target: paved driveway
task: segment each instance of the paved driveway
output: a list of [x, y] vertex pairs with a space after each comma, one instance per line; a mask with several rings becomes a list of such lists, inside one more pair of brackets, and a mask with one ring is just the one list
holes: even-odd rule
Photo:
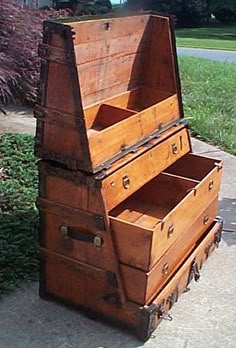
[[186, 48], [178, 47], [180, 48], [177, 48], [178, 55], [191, 56], [209, 59], [209, 60], [222, 61], [220, 62], [235, 63], [236, 65], [236, 51], [229, 51], [206, 49]]

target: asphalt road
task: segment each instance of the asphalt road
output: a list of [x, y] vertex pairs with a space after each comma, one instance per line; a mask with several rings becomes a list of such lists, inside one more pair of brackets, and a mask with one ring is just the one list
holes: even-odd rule
[[177, 48], [178, 55], [191, 56], [203, 58], [207, 59], [212, 60], [230, 63], [235, 63], [236, 65], [236, 51], [231, 51], [206, 49], [186, 48], [178, 47], [180, 48]]

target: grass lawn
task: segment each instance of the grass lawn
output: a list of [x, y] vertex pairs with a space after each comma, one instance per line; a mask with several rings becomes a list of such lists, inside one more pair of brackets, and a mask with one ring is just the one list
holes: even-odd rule
[[236, 100], [235, 96], [236, 86], [236, 64], [232, 64], [210, 61], [203, 59], [188, 57], [179, 57], [179, 61], [181, 76], [183, 97], [185, 113], [185, 117], [189, 119], [191, 128], [193, 134], [198, 136], [210, 143], [214, 144], [235, 155], [236, 155]]
[[[0, 135], [0, 294], [5, 293], [19, 285], [21, 281], [36, 279], [38, 270], [38, 214], [35, 205], [37, 194], [38, 177], [35, 157], [33, 153], [34, 138], [30, 135], [14, 134]], [[236, 84], [236, 65], [209, 61], [203, 59], [187, 57], [180, 57], [180, 68], [181, 74], [185, 115], [189, 120], [193, 135], [198, 136], [207, 141], [217, 145], [236, 155], [236, 102], [235, 98]]]
[[210, 49], [231, 50], [236, 50], [236, 24], [231, 26], [222, 26], [218, 25], [206, 27], [198, 28], [193, 28], [177, 29], [176, 32], [177, 46], [181, 47], [204, 48]]

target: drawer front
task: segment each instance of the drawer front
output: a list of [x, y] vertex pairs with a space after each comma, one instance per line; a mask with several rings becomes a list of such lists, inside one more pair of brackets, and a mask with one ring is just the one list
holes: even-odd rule
[[103, 181], [103, 185], [104, 197], [108, 211], [112, 209], [153, 178], [177, 160], [190, 151], [189, 135], [187, 130], [185, 128], [162, 143], [151, 149], [141, 156], [118, 170]]
[[220, 189], [221, 176], [222, 172], [217, 165], [214, 169], [193, 188], [189, 193], [157, 226], [154, 232], [153, 237], [150, 268], [157, 262], [160, 257], [179, 237], [182, 233], [182, 231], [187, 229], [197, 217], [200, 215], [213, 199], [217, 197]]
[[[192, 279], [195, 279], [196, 281], [200, 278], [196, 271], [201, 270], [203, 264], [207, 259], [209, 255], [213, 252], [218, 245], [221, 237], [222, 221], [216, 221], [211, 229], [205, 237], [189, 257], [184, 263], [179, 270], [169, 282], [166, 287], [162, 290], [152, 302], [154, 304], [159, 308], [162, 308], [163, 312], [167, 312], [171, 307], [178, 299], [178, 295], [180, 295], [188, 286]], [[205, 277], [207, 276], [205, 273]], [[172, 295], [176, 294], [176, 296]]]
[[[214, 220], [218, 202], [216, 198], [192, 224], [168, 250], [161, 258], [149, 273], [133, 268], [123, 264], [120, 264], [121, 272], [124, 283], [127, 296], [129, 300], [141, 305], [147, 305], [152, 299], [168, 281], [181, 264], [191, 253], [195, 248], [198, 240], [212, 224]], [[133, 282], [129, 282], [131, 278]]]

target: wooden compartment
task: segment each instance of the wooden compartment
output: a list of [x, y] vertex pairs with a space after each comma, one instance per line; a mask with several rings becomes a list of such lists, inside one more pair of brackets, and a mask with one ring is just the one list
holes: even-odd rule
[[187, 227], [187, 230], [183, 230], [176, 242], [168, 249], [148, 273], [124, 264], [120, 264], [121, 273], [128, 300], [136, 303], [140, 305], [148, 305], [155, 296], [168, 282], [171, 277], [181, 264], [191, 253], [195, 248], [198, 241], [210, 227], [214, 221], [218, 203], [218, 199], [216, 197], [213, 202], [203, 211], [191, 225]]
[[[109, 212], [110, 225], [113, 232], [120, 262], [148, 272], [169, 248], [179, 237], [196, 219], [218, 195], [220, 185], [221, 171], [222, 166], [221, 161], [195, 155], [190, 153], [180, 159], [182, 165], [178, 166], [178, 161], [173, 166], [150, 181], [115, 208]], [[193, 158], [198, 171], [193, 175], [193, 168], [189, 165]], [[177, 168], [185, 168], [184, 172], [180, 172], [185, 176], [176, 175], [171, 173], [179, 173]]]
[[180, 123], [183, 115], [174, 36], [173, 31], [169, 17], [157, 15], [153, 13], [142, 13], [120, 17], [71, 19], [44, 22], [43, 43], [38, 50], [42, 59], [41, 76], [41, 85], [39, 102], [35, 109], [35, 115], [37, 119], [36, 152], [39, 157], [55, 160], [66, 165], [70, 168], [83, 170], [87, 172], [96, 172], [108, 166], [114, 161], [155, 137], [167, 128], [171, 128], [175, 131], [173, 126]]

